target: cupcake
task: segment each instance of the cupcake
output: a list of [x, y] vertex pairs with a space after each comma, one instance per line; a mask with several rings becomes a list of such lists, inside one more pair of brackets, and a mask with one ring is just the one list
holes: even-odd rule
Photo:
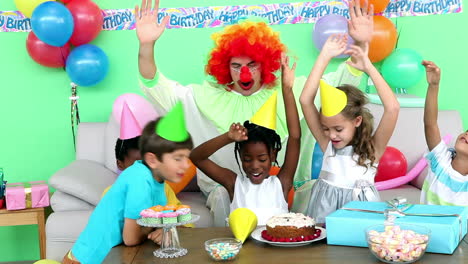
[[177, 207], [178, 206], [174, 205], [168, 204], [170, 205], [167, 205], [163, 207], [163, 211], [169, 210], [174, 211], [175, 211]]
[[151, 225], [156, 224], [161, 224], [162, 222], [162, 213], [154, 211], [155, 210], [150, 209], [146, 209], [141, 212], [140, 211], [141, 220], [143, 223]]
[[178, 222], [186, 222], [192, 219], [191, 210], [190, 208], [181, 208], [177, 210], [176, 213], [178, 213]]
[[170, 212], [168, 213], [163, 213], [162, 216], [162, 223], [165, 224], [177, 223], [177, 219], [178, 213], [174, 212]]

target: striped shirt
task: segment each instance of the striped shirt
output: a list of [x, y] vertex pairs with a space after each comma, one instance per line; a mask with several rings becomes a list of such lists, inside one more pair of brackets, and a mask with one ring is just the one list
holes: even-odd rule
[[452, 156], [446, 144], [442, 141], [430, 152], [426, 156], [430, 168], [423, 184], [421, 195], [421, 204], [445, 205], [468, 206], [468, 179], [467, 175], [462, 175], [451, 167]]

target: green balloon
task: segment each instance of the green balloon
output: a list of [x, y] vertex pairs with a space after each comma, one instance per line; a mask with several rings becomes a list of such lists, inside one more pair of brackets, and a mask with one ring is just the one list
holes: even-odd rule
[[414, 50], [405, 48], [400, 48], [402, 49], [397, 49], [389, 56], [385, 59], [382, 65], [382, 74], [384, 78], [390, 86], [394, 88], [405, 89], [409, 88], [417, 84], [425, 74], [425, 70], [422, 64], [422, 56]]

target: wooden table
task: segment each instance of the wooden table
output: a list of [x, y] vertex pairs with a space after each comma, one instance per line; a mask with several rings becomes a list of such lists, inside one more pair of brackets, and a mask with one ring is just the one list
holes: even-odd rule
[[25, 209], [21, 210], [9, 211], [5, 209], [0, 209], [0, 226], [8, 226], [31, 225], [38, 225], [39, 238], [40, 254], [41, 259], [46, 259], [46, 248], [45, 225], [45, 219], [44, 208], [33, 208], [31, 209]]
[[[371, 253], [368, 248], [349, 247], [341, 246], [330, 246], [326, 244], [325, 240], [319, 241], [305, 246], [289, 248], [271, 246], [268, 244], [249, 239], [244, 244], [236, 259], [227, 263], [245, 263], [249, 264], [260, 263], [279, 263], [283, 264], [310, 263], [343, 264], [358, 263], [381, 263]], [[112, 249], [112, 250], [103, 263], [141, 264], [139, 263], [208, 263], [220, 263], [211, 260], [204, 248], [204, 241], [214, 238], [233, 237], [230, 228], [220, 227], [218, 228], [185, 228], [179, 229], [179, 236], [181, 245], [188, 249], [188, 255], [174, 259], [161, 259], [153, 256], [153, 252], [157, 247], [152, 241], [148, 241], [139, 246], [133, 247], [118, 246]], [[434, 254], [428, 253], [424, 255], [419, 263], [429, 264], [433, 263], [438, 264], [451, 264], [468, 263], [468, 244], [463, 240], [453, 255]]]

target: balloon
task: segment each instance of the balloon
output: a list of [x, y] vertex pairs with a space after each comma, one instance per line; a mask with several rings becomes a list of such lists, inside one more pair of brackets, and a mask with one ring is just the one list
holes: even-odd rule
[[379, 162], [375, 179], [376, 182], [388, 180], [405, 175], [407, 170], [407, 162], [405, 156], [397, 149], [393, 147], [387, 147], [384, 153]]
[[292, 187], [289, 192], [288, 195], [288, 207], [289, 211], [291, 209], [293, 205], [295, 192], [294, 187]]
[[[320, 18], [316, 23], [314, 27], [313, 34], [313, 41], [317, 49], [321, 50], [326, 41], [330, 35], [340, 33], [344, 33], [348, 34], [348, 25], [347, 19], [343, 16], [335, 14], [327, 15]], [[354, 43], [354, 40], [348, 35], [348, 46]], [[343, 54], [336, 57], [341, 58], [349, 57], [349, 55]]]
[[190, 166], [185, 173], [180, 182], [176, 183], [168, 181], [165, 182], [170, 185], [174, 192], [176, 194], [183, 190], [190, 182], [196, 174], [196, 167], [189, 159], [190, 165]]
[[[370, 5], [371, 3], [374, 7], [374, 13], [382, 13], [387, 7], [390, 1], [391, 0], [368, 0], [368, 4]], [[361, 8], [364, 4], [365, 0], [361, 0]]]
[[38, 39], [36, 35], [31, 31], [28, 35], [26, 43], [26, 47], [29, 54], [32, 59], [39, 64], [48, 67], [52, 67], [56, 68], [65, 66], [65, 62], [70, 52], [70, 47], [68, 43], [61, 47], [57, 47], [49, 45]]
[[144, 128], [148, 122], [156, 119], [159, 115], [154, 108], [152, 104], [143, 97], [139, 95], [131, 93], [123, 94], [116, 98], [113, 104], [112, 116], [116, 120], [118, 124], [120, 124], [123, 106], [125, 102], [136, 119], [140, 127]]
[[67, 7], [70, 11], [73, 17], [74, 23], [74, 30], [72, 35], [69, 42], [75, 46], [77, 46], [88, 43], [95, 39], [102, 29], [103, 23], [103, 16], [101, 10], [97, 4], [90, 0], [84, 0], [80, 1], [74, 1], [67, 5]]
[[60, 264], [60, 262], [53, 260], [46, 259], [42, 259], [42, 260], [37, 261], [32, 264]]
[[34, 11], [32, 15], [31, 24], [32, 29], [39, 39], [50, 45], [60, 47], [65, 45], [70, 38], [73, 32], [74, 23], [73, 22], [73, 18], [69, 10], [61, 3], [51, 1], [40, 4]]
[[[384, 181], [376, 182], [375, 185], [376, 189], [380, 191], [389, 189], [394, 188], [407, 183], [411, 181], [417, 177], [424, 170], [427, 165], [427, 161], [423, 156], [410, 171], [404, 176]], [[447, 144], [451, 141], [452, 137], [449, 133], [448, 135], [444, 136], [443, 140]]]
[[374, 29], [371, 40], [369, 48], [369, 57], [372, 62], [378, 62], [382, 60], [388, 56], [394, 49], [396, 45], [397, 39], [397, 32], [395, 27], [392, 21], [385, 17], [381, 16], [373, 16], [374, 24]]
[[238, 239], [242, 241], [242, 244], [246, 240], [252, 231], [256, 228], [257, 224], [257, 218], [256, 214], [252, 211], [246, 208], [238, 208], [230, 213], [229, 218], [229, 225], [234, 236]]
[[311, 175], [311, 179], [318, 179], [321, 170], [323, 159], [323, 151], [322, 151], [318, 142], [316, 142], [312, 156], [312, 162]]
[[54, 0], [14, 0], [16, 6], [19, 11], [25, 16], [29, 18], [31, 18], [33, 11], [37, 6], [47, 1], [56, 1]]
[[382, 74], [384, 78], [391, 87], [404, 89], [409, 88], [413, 86], [420, 81], [425, 74], [425, 67], [421, 64], [423, 59], [421, 55], [415, 51], [411, 49], [401, 48], [403, 49], [396, 49], [390, 56], [386, 58], [382, 65]]
[[106, 75], [108, 71], [109, 63], [107, 56], [99, 47], [89, 44], [84, 44], [74, 49], [70, 54], [66, 62], [66, 70], [71, 80], [79, 86], [91, 86], [96, 84], [103, 80]]
[[270, 168], [269, 175], [278, 175], [279, 171], [280, 171], [280, 167], [274, 166], [273, 166]]

